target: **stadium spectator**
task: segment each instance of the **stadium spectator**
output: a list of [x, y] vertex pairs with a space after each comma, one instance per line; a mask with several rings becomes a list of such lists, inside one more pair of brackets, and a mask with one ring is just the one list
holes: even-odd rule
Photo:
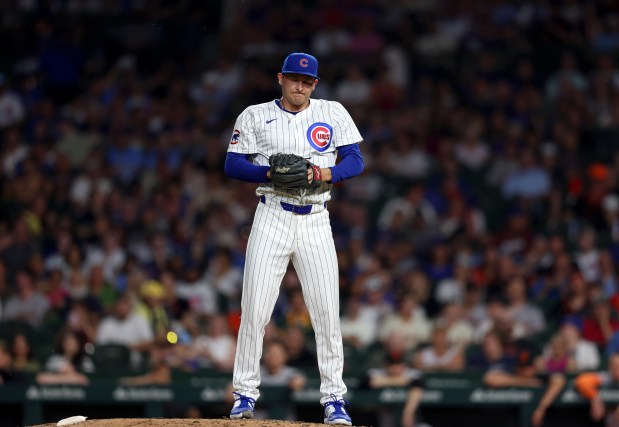
[[[264, 348], [262, 361], [260, 371], [261, 380], [264, 385], [269, 386], [279, 386], [288, 388], [291, 391], [301, 390], [306, 385], [306, 379], [302, 372], [297, 369], [287, 365], [287, 354], [285, 346], [281, 341], [270, 341]], [[293, 421], [297, 419], [296, 411], [292, 405], [287, 405], [285, 419]], [[268, 412], [261, 411], [256, 415], [260, 418], [268, 418]]]
[[102, 319], [98, 327], [96, 338], [96, 344], [118, 344], [126, 346], [136, 351], [144, 351], [149, 349], [153, 343], [154, 337], [152, 330], [146, 320], [141, 316], [135, 312], [133, 304], [128, 295], [124, 294], [119, 297], [114, 306], [112, 314]]
[[353, 287], [360, 286], [363, 297], [363, 304], [361, 310], [361, 315], [364, 321], [371, 322], [380, 325], [384, 322], [387, 315], [393, 313], [393, 306], [390, 301], [390, 296], [388, 295], [389, 285], [388, 283], [389, 275], [382, 273], [369, 274], [358, 277], [357, 283]]
[[334, 92], [335, 97], [347, 105], [360, 104], [365, 104], [369, 99], [372, 86], [371, 83], [365, 75], [364, 71], [359, 66], [352, 66], [347, 70], [346, 75], [336, 86]]
[[100, 303], [104, 311], [109, 312], [117, 297], [116, 292], [111, 282], [107, 281], [104, 276], [103, 265], [91, 265], [88, 281], [89, 293], [90, 297], [97, 299]]
[[430, 227], [436, 224], [437, 218], [437, 214], [434, 208], [425, 198], [425, 188], [421, 181], [417, 181], [410, 185], [404, 197], [392, 198], [384, 207], [380, 215], [378, 222], [381, 229], [393, 229], [397, 221], [402, 227], [410, 224], [417, 214], [423, 222], [425, 226]]
[[148, 372], [140, 375], [119, 378], [118, 382], [121, 384], [131, 386], [160, 385], [168, 385], [172, 383], [171, 367], [167, 359], [169, 348], [164, 345], [155, 345], [149, 350]]
[[470, 352], [467, 357], [466, 364], [468, 369], [469, 368], [480, 371], [487, 371], [493, 369], [499, 369], [506, 370], [513, 362], [512, 358], [506, 354], [503, 344], [498, 334], [494, 331], [489, 331], [484, 336], [480, 348]]
[[46, 315], [49, 308], [49, 303], [47, 298], [36, 288], [31, 275], [28, 271], [21, 270], [16, 273], [16, 293], [6, 301], [4, 308], [3, 321], [9, 321], [13, 320], [29, 323], [36, 328], [41, 325]]
[[89, 379], [85, 374], [94, 372], [94, 365], [91, 359], [86, 355], [77, 338], [71, 331], [66, 329], [60, 331], [56, 338], [56, 348], [55, 353], [47, 359], [44, 367], [44, 371], [37, 374], [36, 377], [37, 382], [41, 384], [78, 384], [83, 385], [89, 383]]
[[455, 157], [461, 164], [469, 169], [476, 171], [484, 167], [490, 158], [490, 152], [489, 148], [485, 142], [480, 139], [483, 132], [484, 120], [480, 117], [471, 117], [471, 120], [463, 128], [461, 138], [454, 146], [454, 153]]
[[523, 277], [518, 276], [511, 279], [506, 286], [506, 291], [507, 307], [515, 322], [522, 326], [523, 330], [523, 336], [529, 337], [544, 330], [546, 326], [546, 323], [543, 312], [537, 307], [529, 303], [526, 295], [527, 287]]
[[0, 129], [8, 128], [18, 124], [24, 120], [26, 116], [25, 106], [21, 97], [16, 92], [12, 90], [7, 81], [7, 75], [0, 72]]
[[560, 328], [560, 332], [564, 337], [567, 343], [568, 348], [568, 352], [574, 359], [577, 371], [593, 370], [598, 368], [600, 363], [600, 357], [599, 352], [595, 344], [582, 338], [580, 330], [574, 322], [564, 322]]
[[304, 332], [302, 329], [293, 326], [285, 329], [283, 333], [283, 340], [286, 346], [288, 357], [288, 365], [304, 370], [315, 368], [317, 362], [315, 350], [311, 351], [308, 347]]
[[479, 337], [484, 336], [477, 331], [481, 326], [488, 321], [488, 306], [483, 297], [483, 292], [477, 284], [469, 283], [466, 288], [462, 309], [463, 313], [463, 319], [468, 322], [472, 329], [472, 337], [473, 341], [480, 341]]
[[69, 297], [69, 293], [66, 288], [67, 287], [63, 279], [63, 272], [58, 268], [54, 268], [49, 272], [48, 277], [44, 285], [42, 290], [47, 297], [50, 307], [50, 309], [59, 312], [65, 310], [67, 306]]
[[600, 268], [600, 253], [596, 246], [596, 234], [594, 228], [586, 228], [579, 234], [578, 247], [578, 251], [575, 255], [575, 261], [584, 279], [588, 283], [597, 282], [600, 278], [601, 273]]
[[[611, 253], [608, 251], [604, 251], [600, 253], [599, 265], [600, 267], [600, 283], [603, 295], [607, 298], [613, 301], [613, 297], [619, 290], [619, 286], [617, 282], [617, 277], [614, 262]], [[613, 303], [615, 307], [617, 306]]]
[[18, 381], [20, 378], [17, 372], [14, 370], [12, 357], [9, 349], [5, 342], [0, 342], [0, 385], [9, 383], [14, 381]]
[[240, 295], [243, 271], [233, 264], [233, 252], [230, 248], [221, 247], [216, 250], [210, 258], [209, 266], [205, 274], [205, 281], [211, 284], [221, 299], [225, 301], [226, 305], [223, 309], [230, 310], [239, 306]]
[[226, 318], [220, 315], [217, 315], [210, 318], [208, 322], [207, 331], [207, 335], [199, 335], [195, 337], [191, 351], [194, 357], [198, 358], [202, 367], [213, 367], [218, 370], [223, 371], [231, 371], [234, 361], [234, 356], [236, 349], [236, 339], [229, 333]]
[[402, 341], [406, 350], [411, 350], [421, 343], [425, 342], [429, 339], [431, 330], [431, 325], [428, 321], [425, 314], [412, 295], [408, 294], [402, 296], [399, 301], [399, 305], [396, 312], [387, 316], [379, 332], [379, 338], [383, 343], [396, 337]]
[[574, 357], [570, 354], [568, 346], [567, 340], [563, 334], [557, 332], [551, 339], [547, 349], [544, 353], [536, 358], [535, 362], [536, 368], [538, 372], [553, 373], [566, 373], [576, 371], [576, 362]]
[[298, 370], [287, 365], [287, 354], [285, 345], [278, 341], [272, 341], [264, 348], [263, 358], [263, 362], [261, 366], [261, 378], [265, 385], [278, 386], [285, 386], [294, 391], [303, 388], [306, 382], [305, 376]]
[[[189, 307], [197, 314], [204, 317], [216, 314], [218, 313], [217, 300], [216, 293], [212, 285], [203, 278], [200, 277], [200, 272], [197, 266], [189, 266], [181, 277], [183, 279], [176, 282], [175, 290], [177, 298], [185, 300], [189, 303]], [[169, 277], [174, 274], [170, 272]]]
[[454, 266], [453, 267], [453, 275], [443, 279], [438, 282], [435, 288], [434, 294], [434, 298], [439, 305], [456, 304], [460, 304], [464, 302], [465, 290], [471, 273], [469, 266], [459, 264]]
[[459, 371], [463, 369], [465, 360], [462, 347], [453, 343], [448, 340], [448, 326], [440, 322], [435, 324], [432, 332], [430, 345], [420, 349], [415, 353], [413, 366], [422, 371]]
[[91, 297], [77, 300], [71, 302], [66, 315], [66, 325], [77, 337], [81, 345], [95, 342], [98, 330], [98, 326], [102, 315], [102, 310], [98, 300]]
[[590, 415], [593, 420], [597, 422], [606, 419], [606, 424], [611, 426], [615, 424], [618, 416], [618, 409], [606, 406], [599, 394], [599, 388], [619, 381], [619, 354], [615, 353], [609, 357], [607, 370], [600, 372], [589, 372], [581, 374], [576, 378], [575, 383], [576, 388], [590, 403]]
[[444, 305], [440, 313], [434, 323], [436, 325], [442, 325], [446, 330], [447, 336], [446, 334], [447, 341], [451, 344], [455, 344], [464, 350], [473, 340], [473, 334], [474, 332], [472, 326], [464, 319], [462, 305], [458, 303], [451, 303]]
[[599, 295], [592, 298], [590, 310], [582, 317], [582, 334], [584, 338], [596, 344], [601, 349], [607, 346], [615, 332], [619, 330], [619, 319], [617, 319], [609, 300], [602, 295]]
[[550, 190], [550, 179], [546, 170], [545, 170], [538, 165], [535, 155], [530, 149], [521, 150], [519, 161], [518, 171], [506, 179], [502, 187], [502, 192], [505, 198], [521, 198], [535, 200], [547, 196]]
[[516, 349], [513, 357], [509, 357], [512, 363], [501, 366], [496, 366], [492, 367], [484, 374], [483, 381], [487, 386], [495, 388], [506, 387], [544, 387], [544, 392], [532, 415], [531, 422], [533, 426], [542, 426], [547, 410], [565, 386], [566, 380], [563, 374], [557, 373], [541, 373], [536, 370], [531, 347], [527, 344], [523, 342], [515, 343]]
[[165, 291], [162, 285], [158, 282], [154, 280], [150, 280], [141, 285], [140, 290], [141, 301], [136, 305], [136, 313], [142, 317], [147, 322], [151, 329], [155, 342], [160, 343], [165, 342], [167, 333], [170, 329], [170, 320], [163, 304], [164, 303]]
[[25, 334], [18, 333], [13, 336], [11, 343], [10, 350], [13, 362], [12, 365], [14, 370], [18, 372], [31, 373], [38, 371], [40, 368], [39, 362], [34, 358], [31, 344]]
[[361, 315], [361, 310], [362, 302], [357, 298], [350, 298], [346, 303], [346, 307], [345, 312], [341, 319], [341, 323], [340, 327], [344, 343], [348, 344], [359, 350], [364, 349], [375, 341], [377, 334], [377, 324], [365, 321]]
[[311, 320], [310, 315], [305, 303], [302, 291], [298, 288], [291, 291], [287, 301], [287, 305], [284, 319], [285, 323], [285, 326], [298, 327], [307, 331], [311, 330]]
[[604, 354], [609, 357], [616, 353], [619, 353], [619, 331], [615, 331], [612, 335], [608, 344], [605, 348], [604, 350]]
[[567, 316], [575, 316], [581, 320], [581, 329], [582, 327], [582, 319], [581, 319], [588, 307], [589, 301], [589, 291], [585, 281], [580, 272], [575, 272], [570, 275], [567, 283], [561, 294], [561, 309], [563, 314]]
[[[404, 349], [396, 342], [392, 341], [389, 345], [386, 354], [379, 367], [369, 369], [365, 377], [362, 381], [362, 386], [378, 389], [392, 387], [403, 387], [407, 389], [407, 397], [401, 415], [401, 421], [400, 426], [405, 427], [424, 426], [421, 421], [421, 415], [418, 410], [423, 393], [423, 386], [422, 373], [418, 370], [410, 368], [407, 364], [405, 358]], [[378, 421], [381, 426], [393, 426], [397, 425], [394, 415], [394, 411], [385, 408], [378, 411]]]

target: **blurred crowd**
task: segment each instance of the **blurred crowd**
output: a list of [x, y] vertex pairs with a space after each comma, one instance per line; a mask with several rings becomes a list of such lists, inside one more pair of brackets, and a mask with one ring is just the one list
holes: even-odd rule
[[[619, 252], [619, 4], [614, 0], [510, 1], [505, 0], [293, 1], [38, 1], [0, 2], [0, 173], [0, 382], [19, 378], [19, 372], [33, 373], [39, 382], [87, 382], [104, 361], [98, 349], [113, 348], [143, 369], [143, 376], [122, 379], [131, 383], [169, 383], [170, 369], [230, 372], [239, 320], [244, 252], [256, 203], [255, 185], [224, 178], [223, 162], [235, 117], [248, 105], [279, 98], [276, 76], [283, 58], [291, 51], [309, 51], [318, 58], [321, 78], [313, 97], [340, 101], [348, 108], [363, 136], [364, 175], [336, 186], [329, 207], [339, 260], [343, 334], [349, 375], [398, 360], [423, 371], [517, 370], [524, 360], [538, 372], [563, 373], [599, 368], [607, 356], [619, 350], [619, 292], [616, 266]], [[270, 359], [307, 372], [316, 369], [310, 318], [293, 269], [287, 273], [265, 341]], [[302, 383], [293, 371], [282, 377]]]

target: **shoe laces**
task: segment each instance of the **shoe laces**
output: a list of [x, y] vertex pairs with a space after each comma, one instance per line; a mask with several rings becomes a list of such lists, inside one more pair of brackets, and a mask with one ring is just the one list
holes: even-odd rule
[[246, 403], [247, 403], [252, 406], [252, 409], [254, 407], [255, 403], [255, 399], [249, 397], [237, 392], [233, 392], [233, 396], [234, 395], [238, 397], [238, 399], [236, 399], [241, 401], [241, 404]]
[[333, 399], [325, 404], [327, 405], [334, 405], [336, 408], [336, 410], [342, 410], [346, 413], [345, 409], [343, 408], [346, 406], [350, 406], [350, 402], [342, 398], [338, 400], [338, 397], [332, 393], [329, 398]]

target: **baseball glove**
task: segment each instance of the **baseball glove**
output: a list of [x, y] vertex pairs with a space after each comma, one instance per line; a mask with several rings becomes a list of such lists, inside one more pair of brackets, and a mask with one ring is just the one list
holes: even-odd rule
[[318, 188], [322, 183], [322, 176], [320, 168], [300, 156], [292, 154], [277, 153], [269, 157], [270, 173], [270, 178], [275, 187], [286, 190], [311, 189]]

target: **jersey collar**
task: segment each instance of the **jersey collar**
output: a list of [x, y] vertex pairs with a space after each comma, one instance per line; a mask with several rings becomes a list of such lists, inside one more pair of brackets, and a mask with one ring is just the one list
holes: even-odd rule
[[294, 115], [298, 115], [296, 114], [301, 113], [310, 109], [311, 107], [311, 99], [307, 108], [301, 111], [295, 112], [290, 111], [286, 109], [282, 106], [281, 101], [280, 99], [276, 99], [275, 102], [275, 103], [281, 110], [285, 112]]

